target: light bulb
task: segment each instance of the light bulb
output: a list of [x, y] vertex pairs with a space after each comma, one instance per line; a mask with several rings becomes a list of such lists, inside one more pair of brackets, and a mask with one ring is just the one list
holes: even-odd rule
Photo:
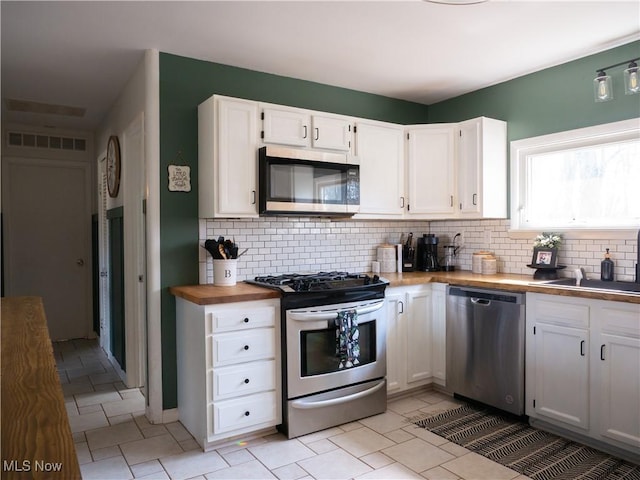
[[638, 77], [638, 67], [635, 62], [631, 62], [628, 68], [624, 71], [625, 89], [625, 94], [629, 95], [634, 94], [640, 92], [640, 80]]
[[610, 100], [613, 98], [611, 84], [611, 77], [607, 75], [604, 71], [599, 71], [594, 81], [594, 86], [595, 102], [605, 102]]

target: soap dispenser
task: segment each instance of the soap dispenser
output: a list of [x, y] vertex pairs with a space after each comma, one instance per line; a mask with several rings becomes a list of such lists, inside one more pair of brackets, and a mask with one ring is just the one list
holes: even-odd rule
[[614, 263], [610, 257], [609, 250], [607, 247], [604, 259], [601, 263], [601, 280], [606, 281], [613, 281], [614, 277]]

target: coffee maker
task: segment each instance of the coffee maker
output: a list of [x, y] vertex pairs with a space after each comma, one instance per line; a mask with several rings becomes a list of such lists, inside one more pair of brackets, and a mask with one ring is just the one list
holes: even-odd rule
[[418, 238], [417, 247], [417, 269], [421, 271], [426, 271], [431, 272], [440, 270], [437, 248], [438, 244], [438, 237], [432, 234], [424, 234], [422, 237]]

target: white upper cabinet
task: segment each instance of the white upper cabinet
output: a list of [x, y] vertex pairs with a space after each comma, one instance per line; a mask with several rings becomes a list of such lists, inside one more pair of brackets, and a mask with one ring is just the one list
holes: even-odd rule
[[257, 150], [259, 145], [258, 132], [258, 106], [257, 102], [219, 96], [215, 95], [198, 106], [198, 150], [199, 218], [258, 217], [257, 200]]
[[507, 127], [505, 122], [483, 117], [474, 119], [459, 123], [458, 138], [458, 205], [460, 216], [468, 218], [507, 218]]
[[352, 121], [348, 119], [336, 117], [312, 115], [312, 143], [313, 147], [327, 149], [345, 151], [350, 151], [352, 142]]
[[311, 114], [292, 109], [284, 109], [264, 108], [262, 112], [263, 130], [262, 139], [264, 143], [270, 143], [294, 146], [300, 146], [305, 147], [311, 145]]
[[404, 165], [403, 126], [378, 122], [358, 121], [356, 125], [356, 153], [360, 162], [360, 212], [357, 217], [398, 218], [402, 218], [405, 204], [404, 183]]
[[408, 173], [407, 180], [409, 197], [407, 212], [412, 216], [418, 215], [431, 218], [452, 217], [457, 212], [454, 206], [455, 196], [455, 124], [439, 124], [413, 127], [407, 130], [407, 153]]
[[352, 121], [346, 117], [326, 115], [300, 109], [274, 106], [263, 106], [261, 115], [263, 128], [262, 139], [263, 143], [286, 145], [298, 147], [309, 147], [342, 151], [351, 151]]

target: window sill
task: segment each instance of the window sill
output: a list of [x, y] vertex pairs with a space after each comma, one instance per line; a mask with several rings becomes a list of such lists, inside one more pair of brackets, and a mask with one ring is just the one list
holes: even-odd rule
[[[636, 240], [638, 236], [638, 229], [623, 228], [619, 229], [598, 229], [576, 228], [570, 228], [560, 229], [557, 228], [553, 229], [545, 229], [544, 231], [551, 231], [562, 235], [563, 239], [568, 240]], [[539, 234], [542, 233], [543, 229], [509, 229], [508, 233], [509, 239], [532, 239]]]

